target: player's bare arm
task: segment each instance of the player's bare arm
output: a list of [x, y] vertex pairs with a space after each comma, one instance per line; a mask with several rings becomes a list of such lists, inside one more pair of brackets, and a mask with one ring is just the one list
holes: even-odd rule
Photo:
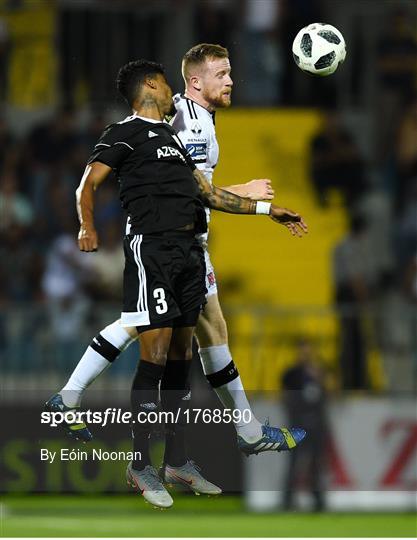
[[194, 171], [194, 175], [204, 201], [208, 207], [228, 213], [243, 214], [256, 214], [256, 202], [249, 199], [240, 197], [232, 193], [217, 187], [211, 184], [200, 170], [196, 169]]
[[88, 252], [97, 250], [98, 246], [98, 239], [96, 230], [94, 224], [94, 193], [98, 186], [102, 183], [112, 170], [109, 166], [99, 162], [94, 162], [91, 164], [87, 165], [79, 186], [76, 191], [76, 204], [78, 216], [80, 224], [80, 228], [78, 236], [79, 250]]
[[[206, 204], [211, 208], [228, 213], [241, 214], [257, 214], [257, 202], [250, 199], [244, 198], [210, 184], [202, 172], [195, 168], [194, 176], [199, 186], [203, 198]], [[303, 234], [308, 232], [307, 226], [304, 220], [299, 214], [288, 209], [271, 204], [269, 208], [269, 216], [275, 222], [284, 226], [290, 231], [292, 235], [301, 237]]]
[[271, 179], [254, 179], [243, 184], [234, 185], [222, 187], [222, 189], [229, 192], [242, 197], [248, 198], [255, 201], [268, 200], [272, 200], [274, 196], [274, 190], [271, 185]]

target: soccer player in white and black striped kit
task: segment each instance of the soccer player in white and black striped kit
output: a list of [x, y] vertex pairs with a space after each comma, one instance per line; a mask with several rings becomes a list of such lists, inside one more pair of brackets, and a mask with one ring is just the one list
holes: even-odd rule
[[[169, 127], [161, 123], [160, 109], [155, 118], [140, 118], [143, 107], [127, 96], [129, 102], [135, 110], [135, 114], [108, 130], [99, 142], [91, 159], [92, 167], [106, 167], [107, 174], [112, 169], [118, 170], [121, 160], [124, 169], [118, 174], [121, 181], [121, 197], [129, 215], [130, 234], [125, 242], [126, 261], [125, 280], [125, 290], [130, 290], [122, 316], [122, 326], [141, 327], [141, 360], [133, 387], [147, 385], [152, 371], [154, 383], [162, 378], [161, 390], [164, 390], [164, 379], [168, 380], [166, 387], [179, 389], [178, 385], [187, 378], [189, 359], [167, 362], [165, 369], [156, 371], [145, 358], [150, 353], [145, 336], [156, 329], [191, 328], [196, 320], [194, 310], [202, 300], [198, 295], [198, 270], [193, 268], [193, 280], [184, 280], [183, 288], [170, 294], [169, 285], [158, 274], [159, 267], [152, 267], [152, 235], [169, 232], [175, 235], [189, 238], [189, 231], [171, 231], [193, 225], [193, 233], [200, 232], [201, 217], [193, 220], [184, 208], [190, 209], [193, 205], [201, 211], [192, 189], [183, 190], [182, 203], [189, 200], [185, 207], [174, 203], [175, 217], [164, 205], [173, 194], [169, 191], [175, 186], [174, 193], [181, 193], [181, 183], [174, 176], [156, 187], [147, 180], [147, 175], [135, 174], [137, 164], [133, 158], [137, 149], [146, 143], [160, 162], [142, 157], [141, 166], [148, 164], [148, 173], [159, 171], [159, 163], [175, 163], [185, 168], [189, 158], [172, 130], [169, 137], [170, 145], [161, 136], [160, 131], [166, 132]], [[305, 231], [305, 225], [297, 214], [269, 205], [261, 205], [211, 186], [202, 174], [195, 170], [194, 174], [199, 184], [205, 204], [215, 208], [234, 213], [269, 213], [274, 220], [284, 224], [295, 234]], [[113, 323], [98, 335], [90, 346], [96, 355], [91, 358], [90, 367], [100, 367], [100, 357], [112, 361], [131, 340], [132, 328], [128, 333], [117, 323]], [[80, 216], [90, 227], [86, 238], [82, 225], [80, 235], [80, 247], [87, 251], [97, 248], [97, 241], [94, 230], [91, 226], [91, 215]], [[178, 462], [172, 463], [168, 444], [165, 463], [176, 466], [177, 474], [186, 454], [176, 451], [171, 454]], [[146, 141], [136, 139], [138, 122], [150, 123]], [[288, 441], [272, 437], [270, 446], [288, 446]], [[156, 88], [161, 88], [163, 75], [158, 72]], [[191, 111], [195, 110], [195, 104], [186, 101], [185, 105]], [[74, 433], [81, 434], [86, 428], [77, 425]], [[79, 404], [64, 401], [62, 405], [70, 408]], [[193, 243], [196, 257], [202, 251]], [[71, 388], [64, 388], [65, 396], [71, 394]], [[136, 287], [133, 274], [140, 276]], [[233, 372], [233, 380], [239, 378], [234, 367]], [[259, 439], [269, 435], [262, 430]], [[126, 85], [132, 93], [132, 82]], [[199, 156], [204, 148], [197, 146]], [[176, 435], [174, 447], [181, 438]], [[134, 89], [138, 86], [137, 74], [135, 80]], [[151, 84], [154, 79], [150, 78], [145, 84]], [[153, 277], [148, 281], [149, 269]], [[196, 121], [195, 130], [200, 131]], [[83, 181], [80, 190], [87, 184]], [[159, 362], [158, 367], [163, 367], [163, 362]], [[290, 439], [294, 440], [293, 435], [288, 433]], [[154, 399], [145, 403], [156, 403]], [[188, 152], [195, 153], [189, 146]], [[128, 272], [130, 266], [135, 271]], [[86, 172], [87, 181], [90, 173]]]

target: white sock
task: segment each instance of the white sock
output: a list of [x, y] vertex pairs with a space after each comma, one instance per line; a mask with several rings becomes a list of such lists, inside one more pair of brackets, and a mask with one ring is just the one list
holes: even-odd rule
[[62, 396], [64, 404], [69, 407], [76, 407], [80, 406], [83, 392], [105, 369], [107, 369], [123, 350], [127, 348], [134, 340], [120, 324], [118, 320], [106, 327], [94, 338], [77, 365], [66, 384], [60, 392]]
[[[262, 437], [261, 423], [255, 418], [245, 393], [238, 371], [233, 362], [231, 354], [227, 344], [199, 349], [199, 351], [204, 373], [225, 408], [240, 411], [240, 421], [234, 421], [235, 428], [238, 434], [248, 442], [254, 442]], [[250, 411], [250, 422], [245, 422], [248, 418], [249, 414], [243, 411]]]

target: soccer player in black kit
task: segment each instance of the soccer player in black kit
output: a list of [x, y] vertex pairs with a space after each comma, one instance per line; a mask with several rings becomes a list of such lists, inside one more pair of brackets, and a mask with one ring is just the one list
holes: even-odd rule
[[221, 490], [203, 478], [187, 455], [185, 445], [185, 425], [180, 420], [167, 431], [164, 464], [160, 478], [151, 464], [149, 453], [149, 437], [152, 423], [146, 421], [147, 414], [157, 408], [159, 391], [163, 410], [176, 412], [187, 407], [188, 378], [192, 355], [192, 341], [195, 325], [205, 298], [205, 271], [203, 251], [195, 235], [206, 230], [204, 205], [226, 212], [240, 214], [268, 214], [273, 220], [286, 226], [292, 234], [300, 236], [308, 230], [298, 213], [266, 203], [261, 203], [240, 197], [211, 185], [192, 162], [172, 127], [162, 120], [172, 110], [172, 92], [165, 78], [162, 65], [140, 59], [121, 67], [117, 81], [118, 89], [133, 110], [133, 115], [105, 129], [90, 158], [77, 192], [77, 207], [80, 223], [79, 246], [82, 251], [95, 251], [99, 245], [93, 221], [94, 191], [114, 169], [119, 182], [121, 202], [130, 219], [124, 242], [125, 261], [123, 310], [120, 323], [127, 327], [135, 326], [139, 334], [141, 358], [132, 384], [131, 403], [133, 418], [141, 417], [142, 421], [132, 424], [134, 453], [142, 457], [129, 464], [127, 471], [128, 482], [138, 489], [146, 500], [159, 507], [170, 507], [174, 502], [161, 481], [177, 477], [180, 483], [187, 483], [195, 492], [218, 494]]

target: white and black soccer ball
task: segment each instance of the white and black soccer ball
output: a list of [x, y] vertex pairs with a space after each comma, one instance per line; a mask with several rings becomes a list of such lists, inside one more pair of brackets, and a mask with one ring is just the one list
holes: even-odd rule
[[340, 31], [330, 24], [322, 23], [313, 23], [300, 30], [294, 39], [292, 49], [294, 60], [300, 69], [311, 74], [321, 76], [327, 76], [335, 72], [338, 66], [345, 60], [346, 54], [346, 46], [344, 38]]

